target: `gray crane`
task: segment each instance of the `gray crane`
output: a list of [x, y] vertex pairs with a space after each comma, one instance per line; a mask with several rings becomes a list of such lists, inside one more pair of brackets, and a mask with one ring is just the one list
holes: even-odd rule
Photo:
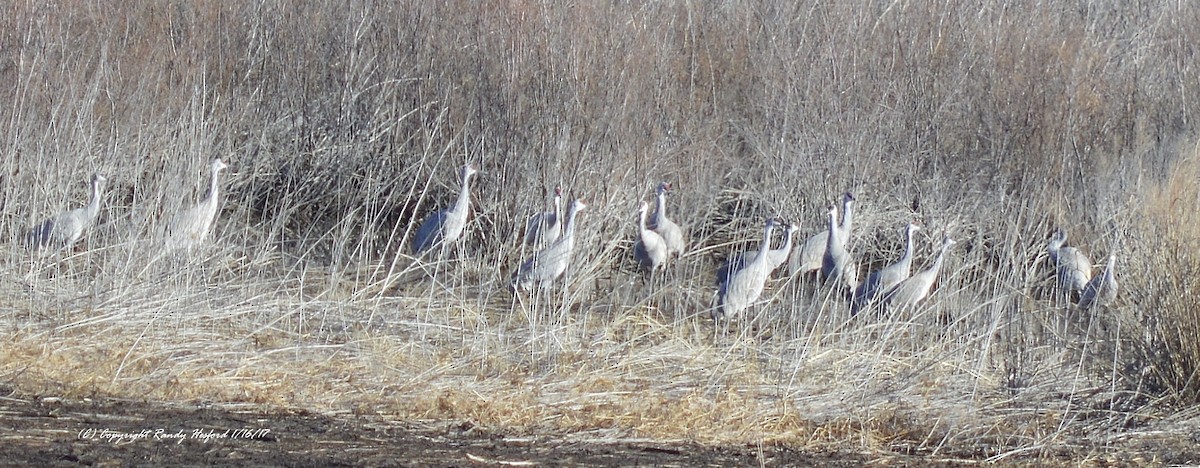
[[649, 209], [647, 202], [642, 202], [639, 208], [639, 239], [634, 245], [633, 255], [641, 267], [652, 273], [664, 265], [669, 255], [665, 240], [656, 232], [647, 228], [646, 220]]
[[542, 212], [534, 214], [527, 222], [524, 243], [536, 249], [542, 248], [559, 239], [562, 233], [561, 198], [561, 186], [555, 186], [554, 191], [553, 204], [554, 212]]
[[166, 236], [166, 246], [168, 250], [183, 248], [190, 249], [202, 243], [206, 238], [216, 216], [219, 196], [219, 171], [229, 167], [219, 159], [214, 159], [210, 164], [211, 174], [210, 188], [206, 196], [193, 206], [176, 213], [168, 224]]
[[682, 254], [685, 247], [685, 242], [681, 228], [675, 223], [667, 218], [665, 211], [665, 195], [672, 187], [670, 183], [663, 181], [656, 187], [656, 210], [652, 221], [650, 227], [664, 239], [666, 245], [668, 257]]
[[530, 290], [537, 286], [548, 285], [561, 276], [567, 269], [571, 261], [574, 248], [574, 239], [577, 228], [576, 220], [578, 213], [587, 207], [584, 201], [576, 199], [570, 206], [563, 235], [544, 249], [536, 253], [519, 267], [512, 281], [513, 290]]
[[906, 240], [904, 253], [898, 261], [868, 275], [866, 279], [855, 290], [853, 297], [851, 312], [853, 316], [881, 297], [883, 293], [891, 289], [910, 276], [913, 256], [913, 234], [921, 228], [910, 222], [905, 229]]
[[1047, 245], [1047, 251], [1055, 267], [1057, 283], [1061, 289], [1069, 295], [1084, 289], [1092, 275], [1093, 265], [1086, 255], [1074, 247], [1064, 246], [1068, 237], [1064, 230], [1058, 229]]
[[927, 297], [942, 267], [946, 253], [956, 242], [950, 236], [945, 236], [937, 256], [932, 266], [926, 270], [915, 274], [902, 281], [884, 295], [887, 305], [891, 308], [899, 308], [912, 307]]
[[719, 304], [712, 312], [712, 318], [717, 321], [727, 317], [731, 318], [755, 302], [763, 291], [765, 283], [771, 272], [771, 267], [768, 257], [769, 245], [772, 231], [779, 226], [779, 222], [773, 218], [768, 218], [764, 227], [764, 231], [757, 255], [743, 268], [733, 273], [720, 287], [718, 291]]
[[828, 229], [826, 247], [826, 251], [822, 259], [821, 276], [827, 284], [832, 284], [836, 288], [846, 287], [853, 291], [857, 285], [857, 268], [851, 255], [846, 248], [847, 242], [846, 237], [850, 233], [838, 227], [837, 222], [837, 206], [831, 206], [828, 215]]
[[107, 179], [99, 174], [93, 174], [90, 181], [91, 197], [87, 205], [83, 207], [60, 213], [51, 218], [45, 220], [27, 232], [26, 237], [26, 245], [33, 249], [53, 248], [57, 251], [70, 249], [77, 242], [84, 232], [93, 225], [99, 214], [103, 186]]
[[1083, 289], [1080, 296], [1079, 305], [1083, 310], [1087, 310], [1096, 305], [1104, 306], [1110, 304], [1115, 300], [1118, 290], [1118, 285], [1115, 278], [1115, 254], [1110, 254], [1107, 260], [1106, 266], [1103, 272], [1097, 275], [1088, 282]]
[[431, 214], [425, 219], [417, 230], [411, 247], [413, 254], [419, 254], [429, 250], [435, 246], [445, 246], [453, 243], [460, 238], [465, 227], [470, 206], [470, 194], [469, 185], [470, 177], [478, 172], [470, 164], [465, 164], [460, 172], [461, 182], [461, 191], [455, 204], [450, 208], [437, 211]]
[[[828, 233], [825, 229], [811, 236], [803, 243], [797, 246], [798, 252], [790, 257], [788, 275], [794, 275], [798, 272], [804, 274], [821, 270], [824, 256], [827, 249]], [[842, 219], [839, 229], [845, 233], [843, 239], [848, 242], [851, 235], [853, 219], [853, 205], [856, 199], [850, 192], [845, 192], [842, 197], [841, 207]]]
[[[796, 223], [789, 223], [786, 228], [784, 245], [777, 249], [773, 249], [769, 250], [767, 259], [771, 267], [772, 272], [788, 261], [793, 245], [794, 234], [798, 231], [799, 227]], [[741, 253], [735, 254], [722, 264], [717, 271], [717, 285], [723, 284], [730, 275], [743, 268], [752, 259], [758, 254], [758, 250], [748, 250]]]

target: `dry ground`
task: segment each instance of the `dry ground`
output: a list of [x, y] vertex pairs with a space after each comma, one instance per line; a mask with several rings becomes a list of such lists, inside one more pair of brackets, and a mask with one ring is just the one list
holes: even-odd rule
[[[1010, 344], [985, 345], [1005, 333], [958, 336], [937, 331], [948, 326], [931, 317], [814, 322], [817, 333], [749, 322], [714, 330], [706, 318], [670, 316], [651, 306], [612, 314], [600, 302], [571, 316], [566, 309], [497, 304], [438, 306], [440, 295], [398, 294], [361, 301], [275, 297], [285, 287], [261, 280], [234, 289], [190, 282], [207, 267], [183, 267], [141, 287], [104, 293], [141, 306], [124, 310], [101, 302], [88, 309], [52, 314], [24, 313], [7, 323], [10, 344], [4, 350], [5, 434], [12, 457], [86, 463], [109, 460], [212, 461], [231, 456], [245, 462], [348, 463], [396, 460], [456, 465], [468, 458], [552, 464], [814, 465], [875, 463], [948, 464], [999, 462], [1036, 465], [1089, 462], [1135, 465], [1196, 462], [1200, 417], [1089, 371], [1105, 344], [1088, 336], [1088, 322], [1072, 322], [1061, 337], [1039, 322], [1022, 325], [1050, 335], [1011, 358]], [[270, 429], [271, 438], [165, 447], [146, 441], [118, 445], [79, 437], [79, 430], [194, 429]], [[47, 290], [69, 280], [60, 276], [35, 286]], [[779, 280], [771, 293], [805, 287]], [[399, 287], [426, 288], [429, 281], [418, 278]], [[458, 288], [440, 294], [471, 294]], [[997, 367], [1017, 361], [1025, 367]]]
[[[236, 407], [157, 404], [125, 400], [69, 400], [20, 396], [0, 387], [9, 395], [0, 399], [0, 441], [0, 457], [6, 464], [48, 466], [158, 464], [223, 464], [313, 466], [452, 466], [475, 465], [512, 466], [754, 466], [861, 466], [865, 465], [956, 466], [980, 464], [984, 460], [951, 450], [939, 455], [870, 451], [809, 451], [774, 445], [714, 447], [679, 441], [547, 435], [527, 436], [493, 433], [465, 422], [427, 421], [400, 422], [378, 417], [269, 411], [242, 405]], [[1127, 433], [1103, 452], [1064, 448], [1032, 458], [1017, 454], [1000, 464], [1048, 466], [1085, 463], [1113, 466], [1191, 465], [1200, 459], [1200, 426], [1196, 422]]]

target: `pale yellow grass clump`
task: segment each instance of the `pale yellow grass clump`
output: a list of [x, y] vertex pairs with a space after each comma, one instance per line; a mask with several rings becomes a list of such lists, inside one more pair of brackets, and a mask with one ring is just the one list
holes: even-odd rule
[[[114, 396], [189, 402], [241, 402], [325, 412], [382, 415], [403, 420], [461, 420], [505, 434], [566, 434], [578, 440], [656, 439], [722, 444], [764, 443], [823, 449], [855, 447], [874, 452], [906, 446], [931, 448], [970, 445], [995, 456], [1012, 447], [1066, 440], [1074, 433], [1062, 424], [1075, 411], [1038, 388], [1063, 392], [1057, 385], [1077, 386], [1081, 396], [1095, 391], [1069, 367], [1043, 370], [1030, 390], [1006, 393], [1003, 370], [993, 368], [976, 343], [950, 338], [933, 340], [914, 353], [908, 340], [878, 326], [789, 340], [734, 330], [722, 337], [685, 332], [652, 310], [536, 324], [505, 311], [443, 306], [404, 298], [372, 300], [369, 309], [293, 298], [252, 296], [212, 311], [110, 310], [50, 319], [9, 333], [13, 343], [0, 358], [0, 372], [23, 391], [78, 397]], [[187, 286], [160, 283], [144, 289], [182, 291]], [[883, 338], [883, 342], [852, 336], [861, 333]], [[1038, 408], [1032, 420], [1020, 407]], [[116, 312], [121, 319], [102, 319]]]
[[1147, 359], [1153, 362], [1153, 370], [1158, 375], [1157, 384], [1169, 387], [1172, 394], [1191, 402], [1200, 396], [1200, 327], [1200, 146], [1191, 146], [1175, 163], [1162, 184], [1149, 191], [1143, 209], [1144, 223], [1139, 233], [1141, 242], [1149, 252], [1155, 252], [1143, 266], [1136, 263], [1137, 257], [1130, 258], [1129, 264], [1136, 265], [1125, 275], [1126, 295], [1144, 307], [1140, 318], [1150, 325], [1151, 334], [1145, 341]]

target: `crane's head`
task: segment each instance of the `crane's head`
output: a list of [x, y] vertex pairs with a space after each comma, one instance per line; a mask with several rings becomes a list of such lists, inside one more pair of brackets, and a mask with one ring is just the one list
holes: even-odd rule
[[643, 215], [644, 216], [649, 210], [649, 206], [648, 202], [642, 201], [639, 206], [638, 211], [639, 215]]
[[573, 211], [578, 212], [584, 210], [587, 206], [583, 199], [575, 199], [571, 207]]
[[562, 189], [561, 185], [556, 185], [554, 189], [554, 194], [556, 198], [561, 197], [562, 193]]
[[910, 236], [921, 229], [922, 228], [918, 225], [914, 223], [909, 223], [906, 227], [906, 234]]
[[955, 244], [958, 243], [948, 235], [944, 235], [942, 243], [942, 249], [947, 250]]
[[461, 171], [461, 176], [464, 180], [479, 172], [474, 168], [472, 164], [468, 163], [464, 165]]
[[103, 184], [108, 180], [104, 176], [98, 173], [94, 173], [91, 179], [91, 183], [96, 185]]
[[848, 205], [856, 201], [856, 199], [851, 192], [848, 191], [843, 194], [842, 201], [843, 205]]
[[228, 167], [228, 165], [218, 158], [213, 160], [211, 164], [212, 171], [215, 173], [219, 171]]
[[1064, 230], [1058, 227], [1053, 235], [1049, 243], [1052, 248], [1059, 248], [1064, 245], [1067, 239], [1067, 236]]
[[663, 181], [656, 187], [656, 194], [661, 195], [671, 190], [672, 186], [670, 182]]

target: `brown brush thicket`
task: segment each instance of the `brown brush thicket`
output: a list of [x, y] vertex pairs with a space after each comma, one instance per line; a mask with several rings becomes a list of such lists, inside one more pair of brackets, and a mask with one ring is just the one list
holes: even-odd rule
[[[761, 365], [762, 378], [788, 389], [746, 391], [733, 399], [785, 399], [820, 390], [798, 376], [828, 372], [831, 379], [876, 380], [875, 356], [908, 362], [885, 372], [907, 389], [939, 384], [917, 373], [952, 360], [960, 372], [1001, 376], [995, 386], [1020, 389], [1067, 374], [1044, 364], [1052, 355], [1119, 390], [1107, 401], [1195, 403], [1200, 392], [1200, 257], [1197, 116], [1200, 10], [1183, 3], [1081, 2], [574, 2], [502, 1], [270, 2], [10, 2], [0, 9], [0, 232], [11, 246], [5, 267], [21, 285], [3, 289], [17, 307], [5, 317], [14, 336], [37, 338], [29, 323], [45, 320], [65, 344], [131, 320], [135, 334], [119, 341], [103, 381], [178, 379], [163, 365], [200, 337], [224, 336], [249, 355], [274, 346], [355, 342], [364, 350], [403, 328], [409, 362], [357, 362], [358, 372], [405, 372], [450, 356], [478, 381], [517, 381], [514, 368], [546, 380], [583, 362], [596, 373], [633, 374], [692, 352]], [[926, 267], [943, 232], [958, 239], [932, 301], [912, 314], [846, 322], [846, 301], [798, 278], [777, 281], [733, 333], [757, 337], [723, 351], [691, 349], [714, 339], [708, 320], [714, 268], [735, 245], [754, 239], [764, 216], [780, 214], [803, 224], [798, 241], [822, 229], [824, 208], [847, 189], [859, 198], [852, 249], [864, 275], [900, 256], [903, 224], [921, 222], [914, 271]], [[556, 183], [591, 205], [581, 217], [581, 246], [565, 288], [514, 306], [505, 287], [515, 266], [530, 254], [517, 243], [526, 216], [543, 208]], [[231, 163], [209, 257], [180, 278], [147, 266], [153, 254], [142, 247], [164, 216], [203, 195], [214, 156]], [[1115, 305], [1085, 314], [1054, 301], [1045, 243], [1058, 225], [1097, 263], [1116, 251], [1121, 294]], [[648, 284], [637, 278], [630, 255], [638, 205], [661, 179], [676, 185], [668, 206], [689, 234], [692, 252]], [[75, 253], [51, 264], [33, 262], [17, 245], [25, 229], [47, 214], [85, 203], [87, 176], [97, 170], [110, 180], [100, 224]], [[457, 196], [456, 169], [467, 161], [480, 167], [467, 239], [443, 263], [412, 263], [407, 244], [421, 219]], [[770, 426], [824, 440], [832, 427], [879, 427], [907, 419], [904, 414], [833, 414], [818, 431], [787, 410]], [[1004, 442], [1001, 424], [975, 431], [920, 426], [917, 444]], [[661, 397], [699, 407], [733, 397], [667, 387]], [[603, 411], [617, 427], [658, 427], [663, 421], [619, 422], [639, 407], [616, 403]], [[165, 328], [168, 342], [140, 355], [137, 331]], [[137, 316], [139, 308], [198, 317], [166, 323]], [[751, 371], [723, 369], [703, 382], [726, 383]], [[857, 367], [813, 371], [828, 361]], [[463, 413], [440, 406], [432, 413], [459, 418]], [[595, 365], [588, 352], [619, 361]]]

